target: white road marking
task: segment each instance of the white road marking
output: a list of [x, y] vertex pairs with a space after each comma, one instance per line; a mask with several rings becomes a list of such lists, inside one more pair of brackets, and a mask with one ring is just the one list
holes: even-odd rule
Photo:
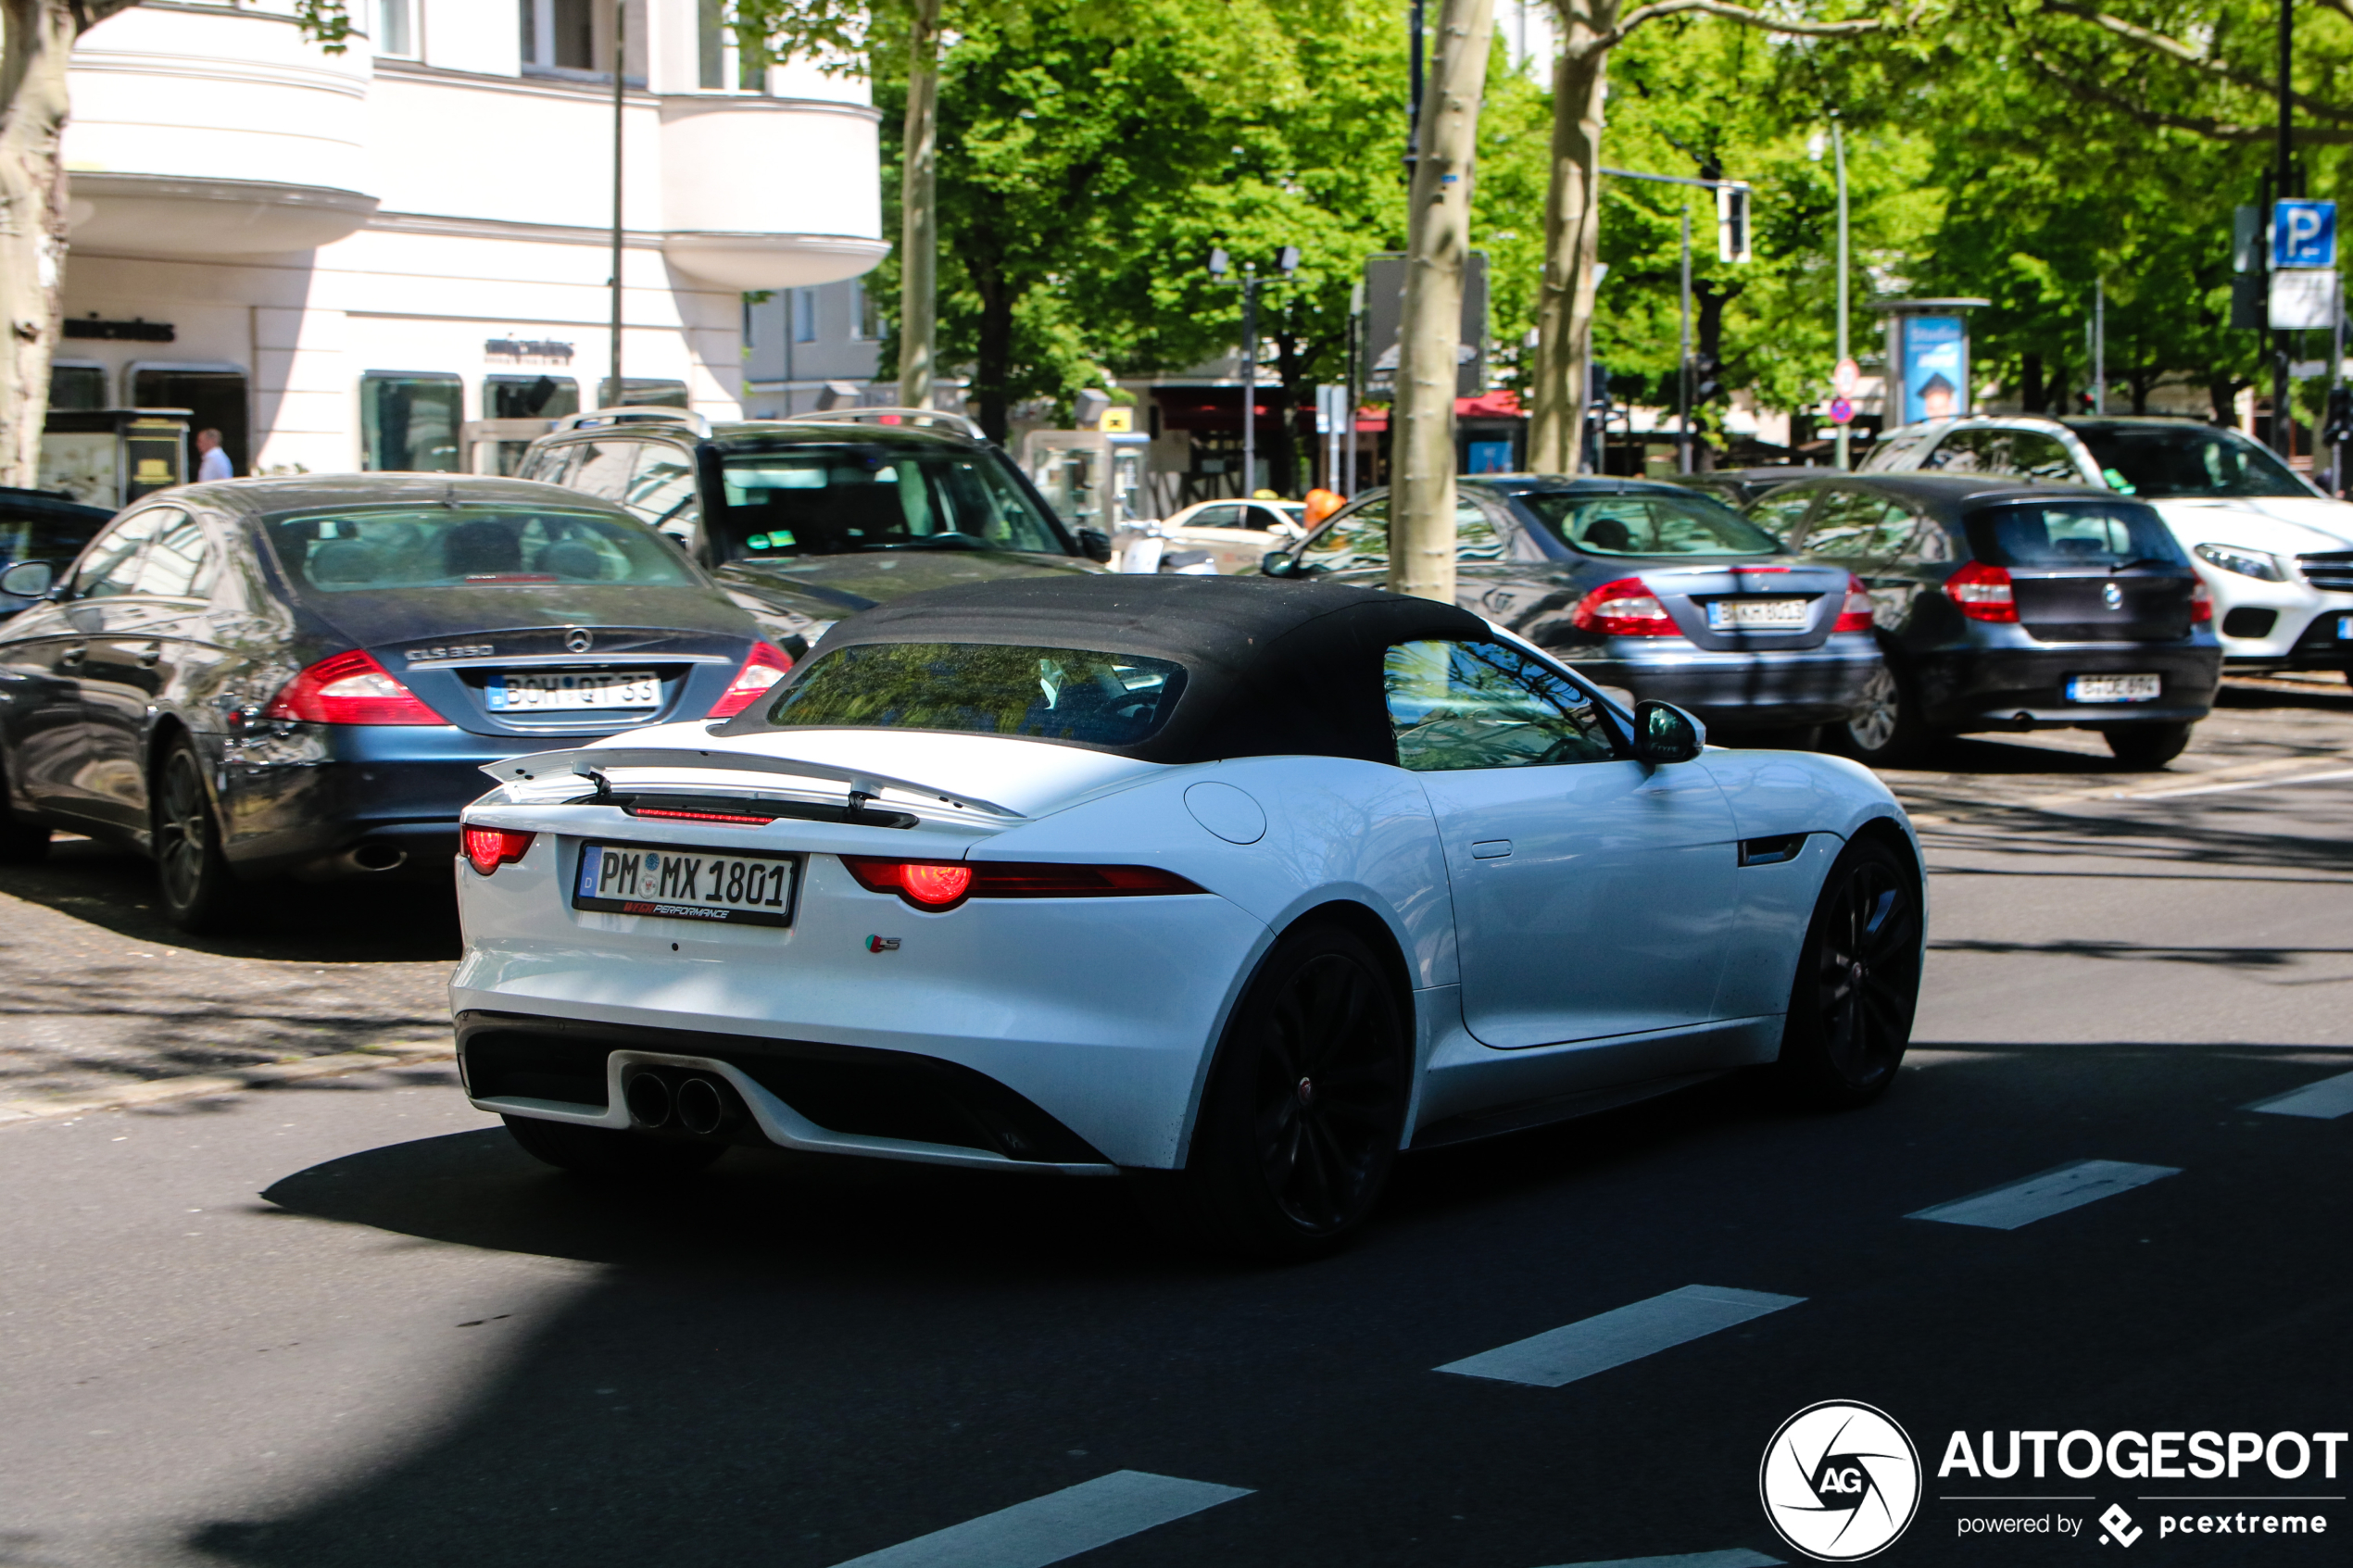
[[1251, 1490], [1123, 1470], [840, 1563], [837, 1568], [1038, 1568], [1248, 1495]]
[[1554, 1388], [1803, 1302], [1804, 1298], [1722, 1287], [1689, 1286], [1438, 1367], [1438, 1371]]
[[2179, 1173], [2180, 1168], [2095, 1160], [2075, 1162], [1975, 1195], [1913, 1212], [1906, 1217], [1994, 1229], [2010, 1230]]
[[2353, 1071], [2316, 1082], [2288, 1093], [2250, 1103], [2244, 1110], [2314, 1119], [2335, 1119], [2353, 1111]]
[[2168, 790], [2120, 795], [2117, 798], [2132, 800], [2165, 800], [2218, 793], [2296, 785], [2353, 779], [2353, 769], [2280, 779], [2271, 778]]
[[1562, 1568], [1780, 1568], [1785, 1561], [1745, 1549], [1600, 1561], [1566, 1565]]

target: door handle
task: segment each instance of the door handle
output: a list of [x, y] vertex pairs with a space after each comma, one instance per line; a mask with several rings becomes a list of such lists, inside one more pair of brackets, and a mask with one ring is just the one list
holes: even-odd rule
[[148, 645], [138, 656], [138, 663], [145, 668], [151, 668], [159, 662], [164, 648], [160, 641]]
[[1473, 842], [1471, 848], [1473, 858], [1478, 859], [1490, 859], [1506, 858], [1512, 853], [1512, 842], [1507, 839]]

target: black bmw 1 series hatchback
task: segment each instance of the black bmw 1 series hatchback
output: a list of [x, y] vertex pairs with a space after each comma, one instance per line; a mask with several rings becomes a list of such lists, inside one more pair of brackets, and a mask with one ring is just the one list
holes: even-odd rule
[[230, 922], [245, 884], [279, 878], [448, 877], [461, 808], [488, 787], [482, 765], [662, 721], [728, 715], [748, 704], [791, 666], [682, 550], [616, 506], [554, 486], [484, 476], [361, 475], [224, 481], [154, 494], [115, 518], [53, 583], [43, 562], [12, 569], [0, 587], [41, 597], [0, 628], [0, 860], [37, 859], [59, 829], [139, 848], [157, 859], [165, 912], [191, 931]]

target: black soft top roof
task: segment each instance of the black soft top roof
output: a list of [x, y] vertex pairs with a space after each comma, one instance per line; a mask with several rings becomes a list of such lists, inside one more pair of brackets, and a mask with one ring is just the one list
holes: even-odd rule
[[[1323, 755], [1391, 763], [1397, 759], [1383, 686], [1383, 649], [1399, 641], [1491, 638], [1487, 623], [1458, 607], [1365, 588], [1260, 578], [1102, 574], [985, 583], [908, 595], [844, 620], [827, 632], [802, 664], [804, 671], [838, 647], [873, 644], [948, 643], [1069, 647], [1170, 659], [1185, 667], [1188, 678], [1174, 714], [1157, 733], [1136, 746], [1087, 747], [1165, 764], [1276, 755]], [[718, 729], [720, 735], [765, 733], [772, 702], [762, 702]]]

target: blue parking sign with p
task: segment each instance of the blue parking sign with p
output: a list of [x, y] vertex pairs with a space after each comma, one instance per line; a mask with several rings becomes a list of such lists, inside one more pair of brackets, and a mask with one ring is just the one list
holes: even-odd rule
[[2272, 265], [2276, 268], [2329, 268], [2334, 266], [2336, 203], [2329, 201], [2282, 200], [2275, 203], [2272, 233]]

